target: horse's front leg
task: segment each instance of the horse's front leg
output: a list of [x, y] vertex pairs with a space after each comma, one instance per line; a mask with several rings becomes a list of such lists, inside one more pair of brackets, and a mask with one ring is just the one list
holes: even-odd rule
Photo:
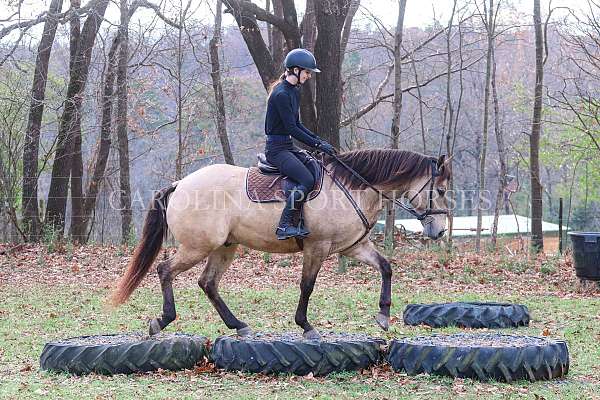
[[375, 317], [376, 322], [383, 330], [387, 331], [389, 327], [391, 300], [391, 285], [392, 271], [390, 263], [376, 250], [370, 241], [366, 241], [361, 243], [348, 251], [342, 254], [354, 258], [359, 261], [364, 262], [379, 269], [382, 278], [379, 305], [379, 312]]
[[323, 260], [327, 257], [330, 245], [322, 243], [318, 244], [311, 244], [305, 243], [303, 255], [303, 265], [302, 276], [300, 286], [301, 292], [299, 301], [295, 316], [295, 323], [301, 327], [304, 331], [303, 335], [305, 339], [320, 339], [321, 337], [317, 330], [312, 327], [307, 318], [307, 309], [309, 300], [315, 284], [318, 273], [322, 265]]

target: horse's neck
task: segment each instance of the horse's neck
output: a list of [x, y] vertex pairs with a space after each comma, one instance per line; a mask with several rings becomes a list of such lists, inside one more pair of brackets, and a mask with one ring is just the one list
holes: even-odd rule
[[379, 193], [372, 189], [368, 189], [361, 190], [351, 190], [350, 192], [365, 215], [371, 224], [376, 220], [379, 213], [383, 209], [383, 204], [382, 199]]

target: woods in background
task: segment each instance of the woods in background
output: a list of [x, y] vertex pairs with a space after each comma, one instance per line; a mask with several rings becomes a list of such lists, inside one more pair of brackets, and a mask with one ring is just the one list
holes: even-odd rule
[[[456, 215], [477, 215], [481, 229], [481, 216], [513, 212], [532, 217], [531, 243], [536, 251], [543, 250], [541, 220], [557, 221], [560, 197], [565, 198], [566, 222], [571, 229], [597, 229], [600, 224], [600, 106], [597, 99], [600, 76], [600, 5], [593, 0], [581, 1], [584, 12], [535, 0], [529, 9], [516, 9], [510, 0], [451, 0], [426, 26], [414, 27], [404, 18], [416, 3], [400, 0], [369, 8], [359, 0], [306, 0], [301, 7], [292, 0], [118, 0], [51, 0], [32, 14], [23, 1], [10, 1], [0, 24], [0, 241], [37, 241], [66, 236], [74, 241], [134, 241], [151, 192], [209, 163], [223, 162], [251, 166], [264, 143], [265, 88], [281, 74], [283, 57], [292, 48], [303, 47], [313, 51], [323, 72], [302, 89], [301, 117], [304, 124], [343, 151], [368, 147], [396, 148], [452, 156], [454, 174], [450, 194]], [[386, 207], [387, 236], [391, 241], [396, 210]], [[381, 12], [395, 12], [395, 27], [382, 22]], [[496, 228], [494, 224], [491, 245], [496, 246]]]

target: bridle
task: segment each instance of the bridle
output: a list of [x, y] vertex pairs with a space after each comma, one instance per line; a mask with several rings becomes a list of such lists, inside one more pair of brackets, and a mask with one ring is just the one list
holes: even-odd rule
[[[437, 161], [432, 159], [431, 162], [431, 176], [409, 201], [409, 206], [396, 199], [388, 196], [376, 188], [368, 182], [359, 174], [337, 156], [334, 154], [329, 156], [333, 158], [364, 184], [368, 187], [376, 192], [380, 196], [392, 202], [399, 207], [411, 214], [425, 225], [431, 223], [433, 219], [432, 215], [443, 214], [448, 214], [448, 209], [433, 209], [433, 189], [435, 178], [441, 175], [441, 174], [437, 167]], [[416, 197], [420, 195], [427, 186], [429, 184], [428, 203], [428, 208], [423, 212], [418, 212], [411, 203]]]

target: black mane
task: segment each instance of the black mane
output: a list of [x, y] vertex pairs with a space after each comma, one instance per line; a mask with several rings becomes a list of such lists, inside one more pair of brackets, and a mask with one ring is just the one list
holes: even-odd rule
[[[430, 174], [432, 161], [437, 161], [436, 157], [427, 156], [416, 152], [393, 149], [368, 149], [364, 150], [355, 150], [339, 154], [338, 158], [348, 165], [372, 185], [383, 185], [400, 188], [415, 179]], [[332, 157], [325, 157], [325, 165], [333, 169], [333, 174], [351, 189], [363, 189], [368, 187]], [[447, 178], [450, 173], [449, 168], [442, 168], [442, 178]]]

